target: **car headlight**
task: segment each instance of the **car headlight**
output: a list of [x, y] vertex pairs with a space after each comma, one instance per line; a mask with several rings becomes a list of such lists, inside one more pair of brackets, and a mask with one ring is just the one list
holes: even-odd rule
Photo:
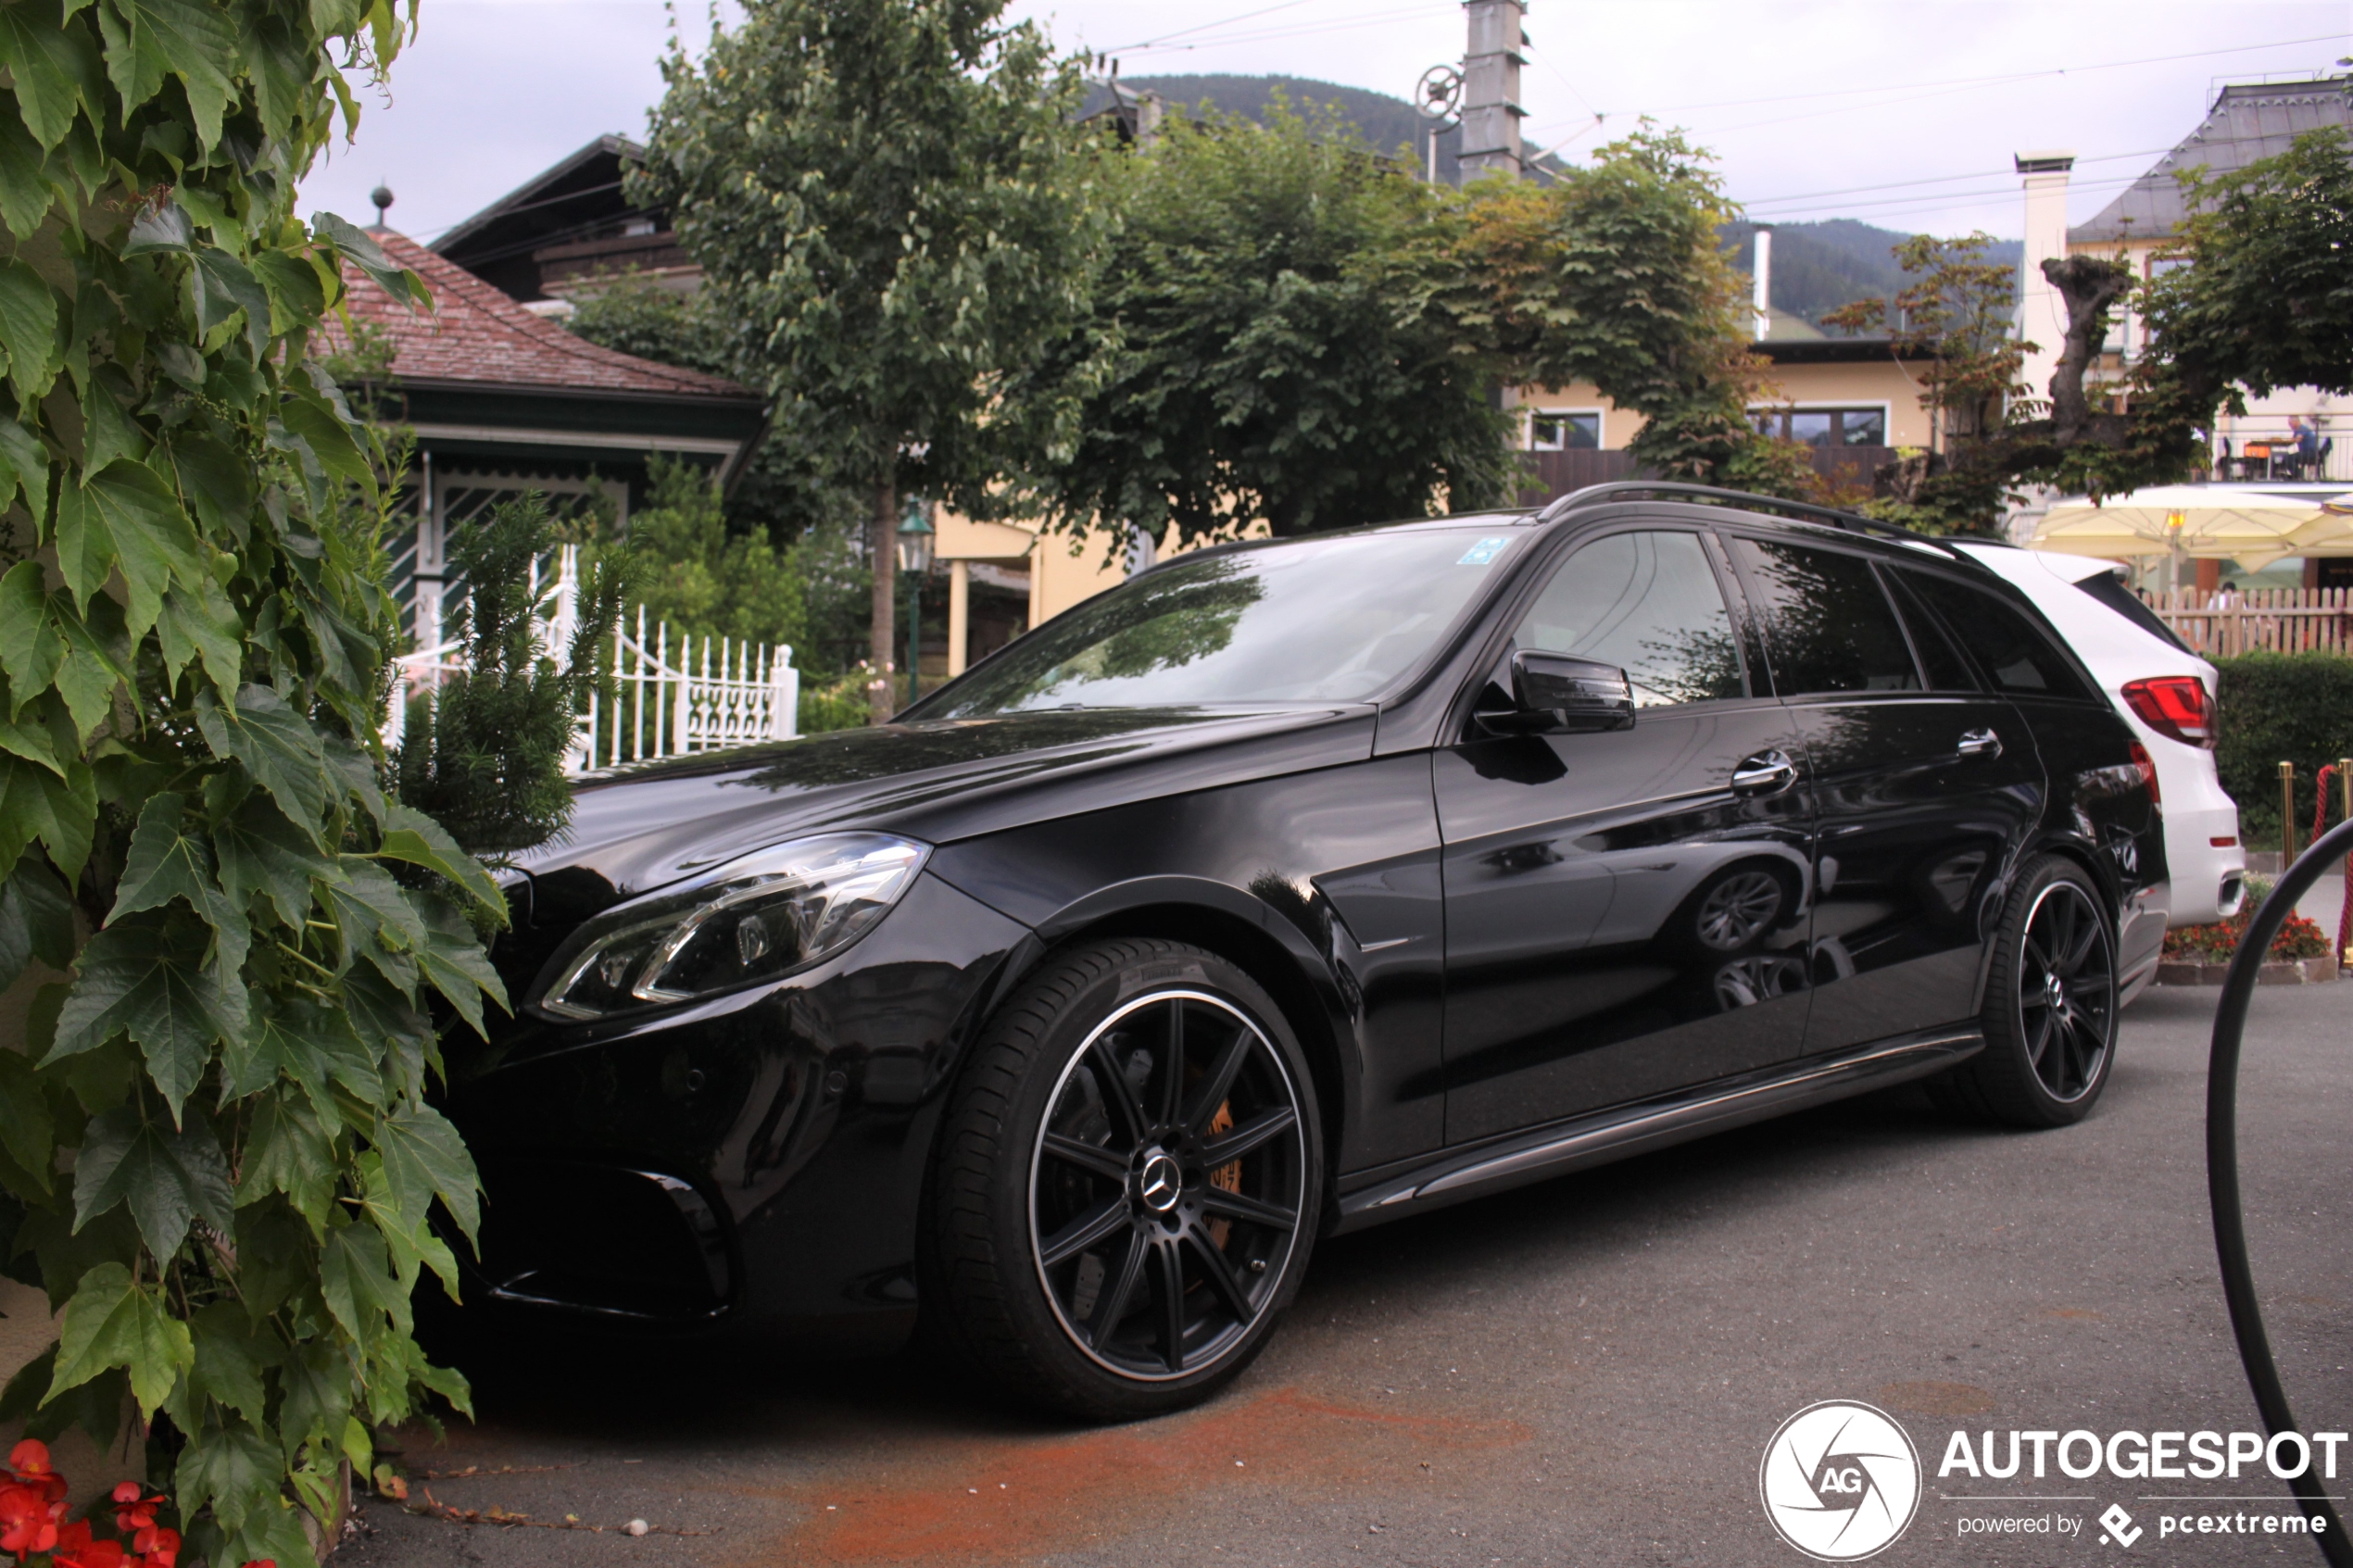
[[878, 834], [844, 834], [785, 842], [731, 860], [686, 884], [617, 906], [587, 922], [550, 964], [552, 975], [535, 1004], [557, 1018], [583, 1021], [679, 1002], [786, 974], [838, 953], [876, 925], [912, 884], [929, 852], [923, 844]]

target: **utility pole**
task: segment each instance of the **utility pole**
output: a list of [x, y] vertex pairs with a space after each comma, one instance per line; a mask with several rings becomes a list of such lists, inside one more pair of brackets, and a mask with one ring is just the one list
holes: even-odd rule
[[1519, 50], [1529, 43], [1524, 30], [1525, 0], [1466, 0], [1468, 29], [1465, 70], [1461, 167], [1466, 182], [1492, 169], [1518, 178], [1525, 172], [1520, 122], [1527, 111], [1519, 104], [1521, 68], [1528, 62]]

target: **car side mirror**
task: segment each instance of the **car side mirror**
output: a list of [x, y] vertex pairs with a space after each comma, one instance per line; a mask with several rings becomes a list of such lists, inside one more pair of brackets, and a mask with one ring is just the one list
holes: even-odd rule
[[1623, 669], [1600, 662], [1530, 649], [1516, 650], [1511, 659], [1512, 711], [1480, 715], [1492, 728], [1519, 734], [1616, 732], [1634, 727], [1635, 710], [1629, 680]]

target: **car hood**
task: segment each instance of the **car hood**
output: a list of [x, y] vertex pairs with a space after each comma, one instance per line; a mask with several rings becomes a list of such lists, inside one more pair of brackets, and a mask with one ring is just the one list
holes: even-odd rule
[[799, 834], [855, 828], [893, 832], [935, 844], [1164, 795], [1362, 759], [1370, 754], [1376, 715], [1368, 706], [1339, 705], [1310, 708], [1065, 710], [880, 726], [644, 765], [585, 780], [576, 787], [573, 821], [559, 838], [516, 859], [534, 885], [535, 924], [569, 924], [619, 899], [656, 889], [728, 859]]

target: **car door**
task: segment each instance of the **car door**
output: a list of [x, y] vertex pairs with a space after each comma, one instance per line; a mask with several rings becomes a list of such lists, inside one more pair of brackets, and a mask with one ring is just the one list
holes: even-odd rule
[[[1516, 626], [1511, 645], [1603, 661], [1627, 670], [1638, 707], [1630, 730], [1580, 734], [1496, 734], [1480, 724], [1435, 754], [1446, 925], [1447, 1140], [1458, 1143], [1679, 1088], [1777, 1060], [1797, 1050], [1804, 1033], [1808, 842], [1792, 714], [1773, 699], [1736, 621], [1729, 564], [1709, 530], [1631, 526], [1581, 542], [1551, 573]], [[1506, 705], [1508, 650], [1483, 701]]]
[[[1980, 690], [1968, 662], [1882, 568], [1863, 553], [1783, 538], [1741, 536], [1730, 543], [1763, 629], [1775, 683], [1799, 730], [1816, 837], [1811, 939], [1813, 1001], [1805, 1045], [1808, 1053], [1956, 1023], [1973, 1016], [1982, 948], [1998, 919], [2007, 867], [2040, 811], [2041, 771], [2028, 727], [2007, 700]], [[1898, 610], [1898, 594], [1914, 605], [1908, 617]]]

